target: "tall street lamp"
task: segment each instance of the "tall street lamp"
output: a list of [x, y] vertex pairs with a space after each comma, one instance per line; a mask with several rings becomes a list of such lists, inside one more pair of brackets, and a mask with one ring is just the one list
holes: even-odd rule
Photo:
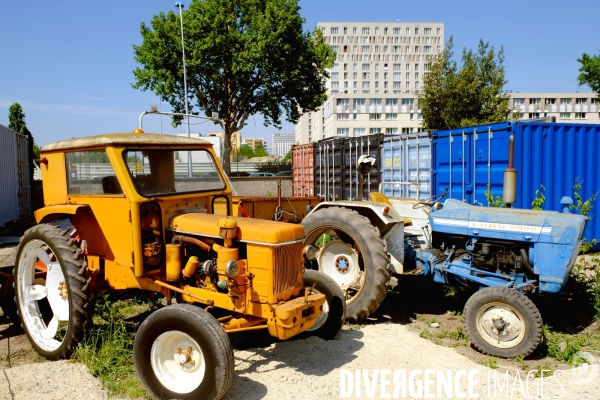
[[[185, 62], [184, 36], [183, 26], [182, 11], [184, 7], [184, 3], [178, 2], [174, 6], [179, 9], [181, 29], [182, 52], [183, 58], [184, 87], [185, 109], [187, 116], [189, 113], [188, 103], [187, 86], [186, 64]], [[189, 177], [192, 177], [192, 167], [191, 152], [188, 151], [188, 171]], [[187, 134], [188, 138], [191, 137], [190, 131], [189, 120], [189, 116], [186, 117], [187, 121]]]

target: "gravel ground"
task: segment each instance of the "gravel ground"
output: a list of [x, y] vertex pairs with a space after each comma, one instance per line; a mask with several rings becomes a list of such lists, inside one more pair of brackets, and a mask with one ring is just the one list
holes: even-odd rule
[[[541, 398], [539, 378], [531, 380], [527, 383], [525, 373], [521, 370], [517, 381], [515, 369], [508, 371], [508, 380], [502, 391], [497, 389], [494, 397], [493, 386], [488, 385], [488, 373], [492, 383], [495, 371], [501, 382], [507, 371], [500, 369], [494, 371], [475, 363], [450, 348], [440, 346], [421, 338], [402, 324], [392, 323], [381, 323], [366, 326], [358, 330], [344, 330], [336, 340], [327, 342], [317, 338], [274, 343], [266, 347], [235, 351], [236, 370], [233, 383], [225, 398], [229, 400], [276, 399], [329, 399], [340, 398], [341, 370], [349, 370], [354, 378], [357, 370], [366, 370], [371, 380], [376, 370], [392, 370], [385, 378], [392, 382], [384, 388], [388, 394], [393, 395], [395, 386], [393, 378], [394, 371], [405, 370], [407, 385], [411, 370], [433, 370], [452, 371], [453, 378], [458, 370], [473, 370], [476, 382], [473, 386], [473, 392], [480, 398]], [[97, 379], [93, 378], [82, 364], [61, 361], [27, 365], [6, 369], [0, 376], [0, 399], [108, 399]], [[587, 385], [578, 385], [573, 379], [573, 370], [557, 374], [558, 383], [553, 377], [545, 379], [543, 398], [597, 399], [600, 392], [600, 378]], [[382, 398], [380, 379], [376, 381], [373, 396], [368, 395], [363, 377], [360, 386], [360, 398]], [[415, 395], [419, 398], [426, 397], [422, 388], [420, 397], [417, 385], [424, 382], [424, 375], [416, 375]], [[438, 381], [434, 372], [429, 392], [436, 396]], [[467, 393], [467, 374], [460, 379], [460, 393]], [[348, 398], [358, 398], [354, 381], [353, 389]], [[447, 398], [442, 391], [438, 398]], [[407, 388], [406, 397], [410, 398], [411, 394]]]

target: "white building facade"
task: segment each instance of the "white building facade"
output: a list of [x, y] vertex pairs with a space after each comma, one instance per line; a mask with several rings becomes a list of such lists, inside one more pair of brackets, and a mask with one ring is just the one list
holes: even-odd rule
[[272, 134], [272, 155], [279, 157], [284, 157], [291, 149], [291, 148], [295, 143], [295, 133], [285, 133], [276, 133]]
[[[423, 79], [429, 68], [431, 58], [443, 50], [444, 38], [444, 23], [344, 23], [324, 22], [317, 24], [324, 34], [326, 42], [337, 52], [336, 61], [330, 72], [330, 78], [326, 82], [328, 98], [319, 111], [303, 114], [296, 126], [295, 143], [303, 144], [331, 137], [353, 137], [378, 133], [387, 134], [409, 133], [421, 130], [422, 119], [417, 96], [423, 88]], [[510, 103], [516, 118], [523, 119], [546, 117], [555, 117], [557, 122], [600, 123], [600, 112], [595, 93], [566, 92], [538, 93], [520, 93], [510, 91]]]

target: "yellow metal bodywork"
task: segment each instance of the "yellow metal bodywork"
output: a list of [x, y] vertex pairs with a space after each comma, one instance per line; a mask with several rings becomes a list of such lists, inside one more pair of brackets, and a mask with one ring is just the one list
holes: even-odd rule
[[[103, 281], [98, 283], [114, 290], [124, 290], [134, 288], [159, 292], [170, 298], [172, 291], [178, 292], [184, 301], [217, 307], [247, 316], [230, 323], [230, 330], [259, 329], [266, 327], [272, 335], [284, 340], [311, 327], [326, 300], [323, 294], [304, 295], [302, 253], [304, 231], [301, 225], [262, 220], [215, 215], [212, 205], [231, 215], [216, 199], [225, 196], [232, 205], [231, 188], [226, 180], [224, 189], [210, 192], [186, 193], [148, 198], [141, 196], [136, 190], [123, 156], [125, 149], [164, 149], [167, 145], [171, 148], [209, 150], [216, 159], [210, 143], [188, 139], [167, 138], [157, 135], [109, 135], [102, 137], [61, 142], [45, 146], [41, 154], [49, 161], [42, 165], [45, 207], [35, 212], [36, 220], [41, 223], [68, 217], [76, 228], [79, 238], [87, 242], [88, 271]], [[147, 226], [164, 240], [169, 230], [180, 234], [203, 238], [217, 251], [217, 271], [219, 281], [227, 281], [227, 290], [219, 290], [208, 277], [200, 287], [176, 282], [183, 271], [181, 245], [172, 247], [166, 252], [163, 262], [153, 270], [144, 270], [141, 226]], [[71, 194], [67, 193], [65, 151], [105, 150], [123, 194], [101, 194], [91, 195]], [[141, 218], [140, 207], [150, 202], [157, 204], [161, 215]], [[229, 260], [237, 260], [240, 267], [239, 275], [232, 280], [225, 275], [225, 266]], [[186, 279], [192, 279], [197, 263], [190, 268]], [[244, 259], [239, 259], [241, 247], [244, 251]], [[224, 175], [218, 163], [219, 174]]]

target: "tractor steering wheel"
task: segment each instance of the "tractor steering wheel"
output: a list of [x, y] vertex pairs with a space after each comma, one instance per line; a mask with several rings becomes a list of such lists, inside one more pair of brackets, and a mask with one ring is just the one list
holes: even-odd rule
[[448, 188], [445, 188], [445, 190], [443, 193], [435, 195], [429, 198], [417, 203], [413, 205], [413, 209], [421, 208], [422, 207], [427, 206], [432, 207], [439, 201], [446, 196], [448, 192]]

